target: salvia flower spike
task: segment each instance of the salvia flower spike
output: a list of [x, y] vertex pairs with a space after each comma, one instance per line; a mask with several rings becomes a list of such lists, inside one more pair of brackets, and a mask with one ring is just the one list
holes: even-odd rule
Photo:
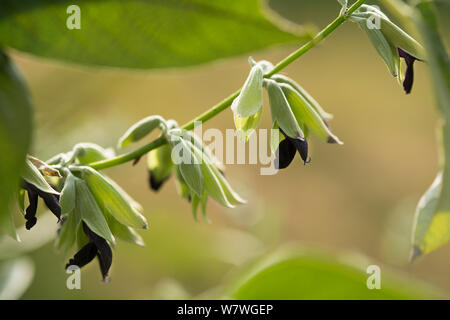
[[[358, 22], [360, 26], [366, 33], [369, 39], [386, 64], [390, 72], [402, 83], [405, 93], [409, 94], [412, 90], [414, 79], [414, 63], [416, 60], [423, 61], [424, 50], [422, 46], [411, 36], [395, 24], [382, 12], [376, 7], [368, 5], [362, 5], [356, 12], [352, 14], [352, 20]], [[369, 25], [374, 17], [380, 21], [379, 29], [373, 25]], [[404, 59], [407, 69], [403, 76], [401, 68], [401, 59]]]

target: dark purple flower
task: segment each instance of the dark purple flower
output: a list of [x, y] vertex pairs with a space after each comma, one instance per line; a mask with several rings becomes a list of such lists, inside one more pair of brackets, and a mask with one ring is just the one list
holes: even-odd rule
[[26, 209], [25, 213], [26, 225], [26, 229], [29, 230], [36, 224], [37, 220], [36, 215], [38, 203], [38, 197], [41, 197], [48, 208], [58, 219], [59, 222], [61, 215], [61, 207], [59, 203], [59, 196], [54, 194], [45, 192], [39, 189], [34, 185], [25, 181], [23, 183], [23, 189], [27, 191], [29, 201], [29, 205]]
[[275, 167], [277, 169], [283, 169], [289, 166], [294, 158], [297, 150], [305, 165], [311, 161], [311, 157], [308, 157], [308, 144], [306, 139], [294, 138], [287, 136], [280, 128], [280, 132], [285, 136], [285, 140], [281, 141], [276, 152]]
[[107, 241], [103, 238], [95, 233], [83, 222], [82, 224], [83, 230], [89, 239], [89, 242], [84, 246], [76, 253], [72, 259], [70, 259], [66, 266], [66, 270], [69, 266], [73, 265], [77, 266], [81, 268], [89, 263], [97, 256], [99, 263], [103, 279], [106, 283], [109, 270], [112, 264], [112, 251]]
[[413, 84], [414, 78], [414, 62], [417, 60], [421, 61], [421, 60], [411, 55], [403, 50], [399, 48], [398, 47], [398, 52], [400, 57], [404, 59], [407, 66], [407, 68], [404, 79], [403, 84], [404, 91], [408, 94], [411, 92]]

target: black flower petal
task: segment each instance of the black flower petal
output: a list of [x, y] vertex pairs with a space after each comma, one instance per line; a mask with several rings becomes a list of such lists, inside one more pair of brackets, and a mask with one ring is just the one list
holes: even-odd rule
[[289, 166], [290, 162], [291, 163], [295, 156], [296, 150], [295, 146], [290, 140], [286, 138], [285, 140], [281, 141], [276, 152], [275, 167], [275, 169], [283, 169]]
[[[289, 144], [293, 146], [294, 147], [294, 151], [297, 150], [304, 163], [305, 164], [310, 163], [311, 159], [308, 155], [308, 144], [306, 140], [307, 139], [293, 138], [292, 138], [288, 136], [280, 129], [281, 133], [285, 136], [285, 140], [284, 140], [280, 143], [279, 148], [279, 150], [281, 146], [284, 150], [285, 154], [285, 161], [290, 160], [287, 164], [286, 166], [288, 166], [292, 160], [293, 156], [291, 156], [292, 152], [292, 147], [287, 145]], [[281, 164], [283, 163], [279, 163], [281, 169], [282, 169]], [[282, 159], [278, 159], [278, 161], [283, 161], [282, 160]], [[277, 158], [278, 156], [278, 149], [277, 151]], [[284, 143], [283, 147], [282, 143]], [[276, 167], [277, 163], [275, 163]], [[294, 154], [295, 156], [295, 151]]]
[[61, 215], [61, 207], [57, 196], [53, 194], [47, 193], [41, 191], [40, 190], [39, 195], [44, 201], [49, 210], [57, 217], [59, 222]]
[[25, 214], [26, 223], [25, 226], [27, 230], [29, 230], [36, 224], [37, 220], [36, 215], [38, 203], [38, 197], [37, 188], [30, 184], [26, 182], [24, 184], [24, 188], [27, 192], [29, 201], [29, 205], [26, 209]]
[[37, 219], [36, 217], [32, 217], [32, 218], [26, 220], [25, 226], [27, 230], [29, 230], [37, 223]]
[[94, 243], [97, 249], [97, 256], [99, 260], [100, 268], [104, 281], [108, 275], [109, 270], [112, 264], [112, 251], [109, 245], [106, 240], [95, 233], [91, 230], [89, 228], [84, 222], [83, 224], [83, 229], [85, 233], [88, 237], [92, 243]]
[[73, 265], [77, 266], [80, 268], [88, 264], [89, 263], [96, 257], [97, 253], [97, 248], [94, 243], [90, 242], [89, 242], [78, 251], [74, 256], [74, 258], [70, 259], [68, 263], [66, 265], [66, 270], [69, 266]]
[[30, 190], [27, 192], [29, 201], [29, 206], [26, 208], [25, 217], [27, 220], [32, 218], [35, 217], [37, 211], [38, 199], [38, 194], [37, 192], [33, 190]]
[[29, 205], [26, 209], [25, 215], [26, 223], [26, 228], [29, 230], [36, 224], [37, 220], [36, 215], [38, 204], [38, 197], [41, 197], [44, 201], [46, 205], [53, 214], [57, 217], [59, 222], [61, 215], [61, 207], [59, 203], [59, 196], [57, 195], [45, 192], [39, 189], [34, 185], [26, 181], [23, 181], [23, 189], [27, 191], [29, 201]]
[[403, 50], [399, 48], [398, 47], [399, 56], [405, 60], [407, 67], [404, 80], [403, 83], [404, 91], [408, 94], [411, 92], [414, 80], [414, 62], [418, 59], [409, 54]]
[[66, 266], [67, 269], [71, 265], [75, 265], [81, 268], [92, 261], [96, 257], [98, 258], [101, 271], [103, 279], [105, 282], [108, 275], [109, 270], [112, 264], [112, 251], [108, 243], [105, 239], [98, 235], [89, 228], [84, 221], [82, 225], [84, 233], [88, 236], [89, 242], [75, 254], [73, 259], [70, 259]]
[[308, 144], [306, 140], [296, 139], [291, 139], [294, 141], [292, 141], [301, 157], [304, 163], [305, 164], [309, 163], [311, 159], [309, 158], [308, 157]]

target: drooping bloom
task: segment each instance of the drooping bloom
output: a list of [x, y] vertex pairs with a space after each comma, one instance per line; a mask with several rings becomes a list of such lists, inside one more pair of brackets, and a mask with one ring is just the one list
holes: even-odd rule
[[36, 224], [37, 220], [36, 215], [39, 197], [44, 200], [44, 202], [50, 211], [57, 217], [59, 222], [61, 215], [61, 207], [59, 203], [59, 196], [56, 194], [46, 192], [41, 190], [34, 185], [26, 181], [23, 182], [23, 187], [27, 192], [29, 201], [29, 205], [26, 209], [25, 213], [26, 225], [26, 229], [29, 230]]
[[[307, 140], [310, 132], [321, 140], [326, 143], [335, 144], [343, 144], [331, 131], [326, 121], [330, 116], [320, 106], [301, 86], [291, 79], [282, 75], [275, 75], [264, 81], [268, 91], [273, 123], [271, 142], [271, 148], [275, 155], [275, 169], [284, 169], [291, 163], [297, 150], [305, 165], [311, 160], [308, 154], [308, 144]], [[280, 136], [285, 138], [280, 140]]]
[[[298, 84], [288, 77], [278, 74], [267, 76], [273, 70], [273, 66], [270, 62], [264, 61], [256, 62], [250, 58], [251, 71], [239, 94], [234, 100], [231, 106], [234, 116], [235, 125], [242, 140], [247, 140], [257, 127], [260, 121], [263, 107], [262, 91], [264, 87], [268, 93], [272, 123], [271, 148], [276, 160], [275, 167], [279, 169], [286, 168], [291, 162], [297, 150], [305, 164], [310, 162], [307, 139], [310, 132], [325, 143], [338, 144], [343, 144], [331, 131], [326, 121], [332, 118], [331, 114], [326, 113], [314, 98]], [[282, 134], [284, 139], [279, 139]]]
[[[362, 30], [364, 30], [372, 44], [384, 61], [390, 72], [393, 76], [397, 78], [402, 85], [406, 94], [410, 93], [412, 89], [414, 78], [414, 72], [413, 65], [416, 60], [423, 61], [423, 47], [412, 37], [395, 24], [382, 12], [376, 6], [362, 5], [356, 12], [352, 14], [351, 20], [358, 22]], [[406, 64], [406, 72], [402, 73], [401, 58], [403, 58]], [[379, 21], [375, 25], [373, 21]]]
[[111, 246], [115, 245], [117, 238], [139, 245], [143, 245], [142, 239], [133, 228], [147, 228], [148, 224], [145, 218], [141, 213], [142, 208], [119, 186], [112, 180], [89, 167], [79, 166], [73, 168], [78, 176], [74, 175], [71, 171], [66, 173], [63, 189], [61, 193], [61, 210], [63, 215], [58, 232], [56, 247], [66, 253], [75, 245], [78, 251], [66, 266], [75, 265], [81, 268], [90, 262], [96, 257], [98, 258], [103, 279], [105, 282], [112, 262], [112, 253]]
[[298, 152], [305, 165], [311, 161], [308, 155], [308, 142], [304, 139], [292, 138], [288, 136], [281, 130], [279, 131], [284, 135], [285, 139], [280, 142], [278, 148], [276, 152], [275, 167], [277, 169], [283, 169], [289, 166], [295, 156], [296, 152]]
[[398, 52], [400, 57], [404, 59], [407, 67], [403, 82], [403, 86], [406, 93], [408, 94], [411, 92], [413, 84], [414, 78], [414, 62], [417, 60], [421, 61], [421, 60], [411, 55], [405, 51], [400, 48], [398, 48]]
[[107, 277], [112, 263], [112, 252], [111, 248], [106, 240], [94, 232], [89, 228], [85, 222], [82, 222], [82, 227], [84, 234], [89, 238], [89, 242], [82, 247], [67, 264], [66, 268], [73, 265], [77, 266], [80, 268], [86, 265], [92, 261], [96, 256], [98, 259], [100, 268], [102, 275], [104, 281], [107, 281]]
[[165, 145], [149, 152], [147, 156], [147, 160], [149, 175], [149, 184], [150, 188], [154, 191], [158, 191], [164, 183], [166, 181], [169, 179], [174, 168], [174, 165], [171, 158], [171, 150], [169, 145]]

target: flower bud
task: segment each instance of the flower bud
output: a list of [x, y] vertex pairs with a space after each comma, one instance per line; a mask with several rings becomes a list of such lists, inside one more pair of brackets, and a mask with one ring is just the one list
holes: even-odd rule
[[150, 116], [139, 121], [130, 127], [119, 140], [118, 144], [119, 148], [123, 148], [131, 144], [140, 140], [149, 134], [155, 129], [162, 126], [165, 126], [166, 121], [162, 117], [158, 116]]
[[149, 152], [147, 156], [147, 161], [149, 172], [149, 183], [152, 190], [158, 191], [163, 184], [170, 176], [173, 170], [174, 166], [171, 157], [171, 149], [169, 145], [164, 145]]
[[202, 171], [200, 165], [202, 159], [197, 157], [192, 151], [192, 149], [188, 141], [185, 141], [182, 137], [171, 135], [169, 139], [172, 152], [172, 161], [177, 165], [184, 180], [191, 190], [199, 196], [201, 196], [204, 185], [203, 184], [203, 178]]
[[74, 146], [73, 151], [73, 155], [72, 156], [75, 161], [79, 164], [87, 164], [96, 162], [108, 159], [114, 157], [114, 151], [111, 149], [106, 149], [100, 146], [93, 143], [79, 143]]
[[262, 68], [256, 63], [251, 69], [250, 73], [246, 81], [243, 86], [239, 95], [233, 102], [231, 106], [232, 112], [237, 116], [244, 118], [252, 116], [257, 113], [262, 106], [263, 98], [262, 99], [263, 78], [264, 74]]

